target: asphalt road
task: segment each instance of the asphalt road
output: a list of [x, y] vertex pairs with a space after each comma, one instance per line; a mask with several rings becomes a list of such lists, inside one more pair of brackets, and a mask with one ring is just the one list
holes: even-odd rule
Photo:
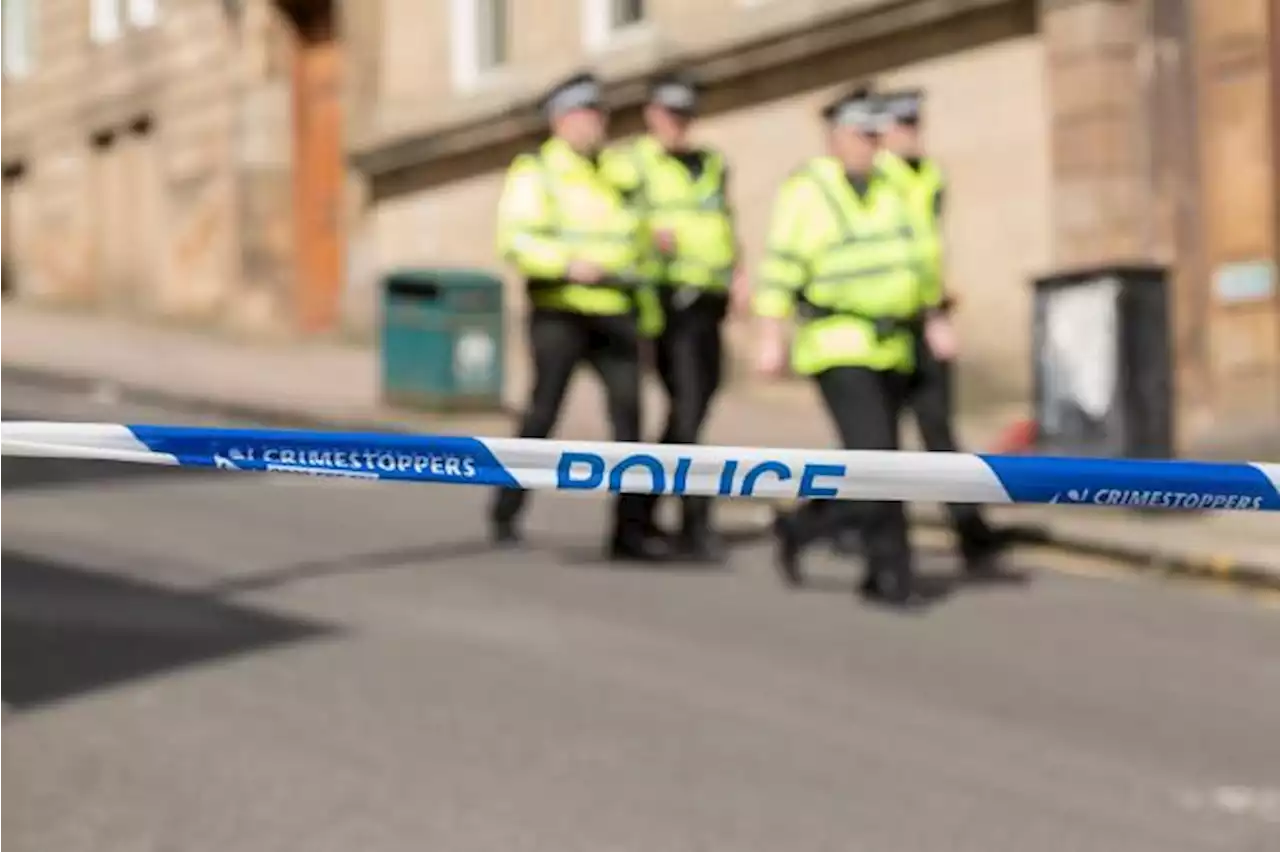
[[[939, 599], [921, 615], [895, 615], [861, 607], [851, 593], [854, 571], [827, 557], [816, 558], [821, 580], [812, 591], [785, 593], [773, 579], [765, 543], [741, 542], [729, 570], [622, 570], [595, 561], [604, 505], [593, 497], [537, 496], [530, 522], [532, 553], [491, 553], [484, 544], [482, 491], [6, 458], [3, 471], [4, 836], [12, 850], [288, 850], [583, 850], [978, 850], [982, 852], [1269, 850], [1280, 848], [1280, 615], [1264, 601], [1191, 587], [1086, 575], [1044, 554], [1019, 559], [1027, 581], [978, 588], [955, 583], [952, 558], [937, 550], [925, 557]], [[177, 421], [177, 414], [4, 384], [4, 418]]]

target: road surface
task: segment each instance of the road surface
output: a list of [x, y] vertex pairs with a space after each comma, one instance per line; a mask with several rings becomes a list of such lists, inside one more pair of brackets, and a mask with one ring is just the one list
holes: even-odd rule
[[[933, 550], [925, 559], [938, 600], [912, 617], [870, 610], [853, 599], [853, 570], [820, 556], [817, 588], [788, 594], [774, 581], [765, 542], [740, 542], [729, 570], [613, 569], [595, 560], [604, 504], [594, 497], [537, 495], [529, 526], [534, 552], [493, 553], [484, 545], [484, 493], [474, 490], [6, 458], [3, 473], [4, 834], [12, 851], [441, 850], [644, 850], [976, 850], [982, 852], [1257, 850], [1280, 848], [1280, 614], [1264, 600], [1180, 585], [1079, 574], [1082, 565], [1042, 554], [1019, 558], [1026, 582], [977, 587], [955, 583], [951, 556]], [[5, 383], [4, 418], [178, 421], [180, 414]]]

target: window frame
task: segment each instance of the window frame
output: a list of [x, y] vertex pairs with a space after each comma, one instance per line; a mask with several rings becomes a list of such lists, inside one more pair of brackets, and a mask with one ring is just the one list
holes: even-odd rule
[[161, 0], [125, 0], [125, 18], [129, 26], [138, 29], [147, 29], [158, 25], [161, 13]]
[[4, 79], [21, 79], [32, 75], [35, 65], [35, 48], [37, 3], [33, 0], [3, 0], [3, 6], [0, 10], [0, 22], [3, 26], [3, 37], [1, 47], [3, 60], [0, 70]]
[[599, 53], [645, 40], [653, 34], [653, 23], [646, 0], [640, 0], [640, 16], [632, 21], [620, 21], [620, 5], [627, 0], [582, 0], [581, 20], [583, 45], [589, 53]]
[[[609, 25], [612, 32], [631, 27], [642, 26], [649, 20], [645, 0], [612, 0], [609, 4]], [[625, 6], [634, 3], [638, 6], [636, 18], [629, 20], [622, 20], [622, 12]]]
[[511, 59], [511, 16], [513, 9], [512, 0], [451, 0], [449, 7], [450, 21], [450, 54], [452, 82], [456, 90], [470, 90], [501, 74], [509, 67]]
[[89, 14], [89, 34], [91, 42], [97, 45], [109, 44], [121, 38], [125, 31], [125, 11], [122, 0], [90, 0], [88, 8]]

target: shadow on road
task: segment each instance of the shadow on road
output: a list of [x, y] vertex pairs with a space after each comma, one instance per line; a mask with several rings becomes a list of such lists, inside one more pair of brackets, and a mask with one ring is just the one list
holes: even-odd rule
[[[295, 583], [388, 570], [397, 570], [428, 563], [488, 557], [513, 553], [543, 558], [543, 563], [574, 569], [637, 571], [666, 576], [692, 575], [718, 572], [733, 573], [733, 563], [707, 564], [677, 560], [661, 563], [634, 563], [610, 561], [599, 544], [529, 540], [516, 550], [499, 550], [486, 538], [410, 546], [302, 562], [218, 581], [203, 588], [201, 593], [215, 597], [227, 597], [264, 591]], [[921, 605], [928, 606], [942, 602], [957, 592], [990, 589], [1017, 589], [1031, 584], [1032, 575], [1008, 567], [985, 577], [962, 573], [942, 574], [935, 572], [922, 574], [917, 582]], [[805, 586], [806, 590], [852, 595], [861, 576], [862, 564], [857, 556], [841, 558], [851, 567], [848, 577], [812, 576]], [[723, 531], [730, 550], [759, 543], [768, 538], [768, 531], [742, 527]], [[955, 554], [948, 547], [917, 547], [917, 554], [932, 560], [950, 561]]]
[[203, 595], [179, 592], [87, 570], [26, 553], [4, 549], [2, 582], [3, 698], [8, 706], [20, 711], [142, 677], [331, 633], [333, 628], [213, 600]]
[[[215, 596], [230, 596], [263, 591], [298, 582], [402, 568], [424, 563], [485, 557], [513, 553], [539, 557], [562, 567], [643, 571], [673, 574], [731, 570], [732, 565], [710, 565], [678, 560], [662, 563], [631, 563], [609, 561], [601, 544], [529, 540], [514, 550], [499, 550], [486, 538], [410, 546], [357, 554], [344, 554], [330, 559], [310, 560], [265, 571], [226, 579], [204, 587], [203, 592]], [[733, 543], [739, 544], [752, 543], [758, 536], [751, 535]]]
[[[962, 592], [990, 590], [1010, 590], [1026, 588], [1033, 580], [1029, 573], [1014, 569], [1003, 569], [998, 572], [981, 576], [962, 573], [945, 574], [937, 573], [920, 574], [915, 580], [918, 609], [925, 609], [944, 602], [956, 594]], [[857, 576], [846, 579], [827, 576], [816, 576], [808, 578], [801, 590], [850, 596], [854, 595], [861, 580], [861, 570], [859, 567]]]
[[4, 458], [0, 474], [0, 491], [11, 493], [49, 487], [62, 487], [93, 482], [134, 481], [167, 477], [181, 477], [188, 478], [217, 476], [215, 472], [154, 465], [68, 459], [42, 459], [9, 456]]
[[480, 539], [415, 546], [358, 554], [346, 554], [330, 559], [310, 560], [255, 573], [226, 579], [206, 586], [202, 592], [215, 596], [234, 595], [262, 591], [298, 582], [398, 568], [420, 563], [491, 555], [495, 552], [493, 544], [486, 539]]

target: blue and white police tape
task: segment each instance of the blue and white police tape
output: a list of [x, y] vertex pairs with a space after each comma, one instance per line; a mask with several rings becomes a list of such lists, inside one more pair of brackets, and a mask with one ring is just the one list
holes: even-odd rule
[[977, 503], [1040, 503], [1197, 510], [1280, 511], [1280, 464], [1032, 457], [968, 454], [773, 449], [467, 437], [79, 423], [10, 422], [0, 425], [0, 444], [5, 455], [91, 459], [197, 467], [564, 491], [600, 491], [777, 499], [809, 498]]

